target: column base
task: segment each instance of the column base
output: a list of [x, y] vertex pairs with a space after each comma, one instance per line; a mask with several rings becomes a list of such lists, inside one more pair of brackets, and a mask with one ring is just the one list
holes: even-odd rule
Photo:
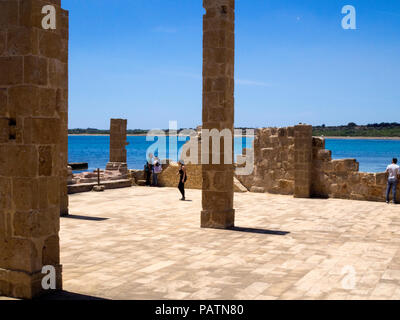
[[[27, 272], [3, 269], [0, 268], [0, 296], [4, 296], [16, 298], [21, 299], [31, 299], [53, 290], [46, 290], [42, 288], [42, 280], [45, 275], [40, 272], [36, 272], [31, 274]], [[56, 272], [56, 288], [54, 291], [58, 290], [62, 290], [62, 265], [55, 266]]]
[[234, 228], [235, 212], [234, 208], [229, 210], [225, 211], [213, 211], [205, 210], [201, 211], [201, 227], [204, 228], [225, 229]]
[[293, 193], [294, 198], [310, 198], [311, 196], [310, 190], [308, 188], [304, 187], [299, 187], [295, 186], [294, 195]]
[[106, 166], [105, 170], [109, 171], [113, 171], [117, 174], [121, 175], [121, 179], [125, 179], [128, 178], [128, 167], [126, 162], [108, 162]]

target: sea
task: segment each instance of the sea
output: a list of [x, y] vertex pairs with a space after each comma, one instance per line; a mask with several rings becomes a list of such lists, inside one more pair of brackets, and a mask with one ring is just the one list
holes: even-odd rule
[[[326, 138], [326, 149], [331, 150], [333, 159], [355, 158], [360, 164], [360, 171], [365, 172], [383, 172], [394, 156], [400, 159], [400, 140], [366, 139], [334, 139]], [[104, 168], [109, 160], [109, 146], [110, 140], [109, 136], [80, 135], [72, 136], [68, 136], [69, 148], [69, 162], [87, 162], [89, 167], [89, 172], [98, 168]], [[143, 169], [146, 161], [146, 153], [151, 147], [166, 145], [167, 158], [177, 159], [180, 149], [186, 141], [179, 141], [175, 136], [177, 148], [174, 152], [169, 153], [169, 137], [162, 138], [154, 137], [150, 138], [145, 136], [127, 136], [127, 157], [128, 167], [131, 169]], [[235, 137], [234, 150], [235, 155], [241, 154], [243, 148], [252, 146], [252, 138]], [[164, 154], [156, 152], [153, 152], [161, 158], [165, 158]]]

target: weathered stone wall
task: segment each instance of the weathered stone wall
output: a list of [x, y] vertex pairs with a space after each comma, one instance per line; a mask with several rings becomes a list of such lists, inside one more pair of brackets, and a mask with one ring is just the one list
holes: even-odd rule
[[[165, 187], [177, 187], [179, 182], [179, 175], [177, 175], [178, 171], [179, 171], [179, 167], [178, 163], [170, 163], [166, 165], [163, 165], [163, 170], [159, 177], [158, 181], [160, 186]], [[188, 178], [185, 184], [185, 188], [190, 189], [202, 189], [202, 174], [201, 165], [196, 165], [188, 164], [185, 165], [187, 173]]]
[[[354, 159], [332, 160], [331, 151], [325, 149], [325, 140], [322, 138], [313, 137], [313, 159], [312, 182], [311, 191], [313, 196], [360, 200], [379, 201], [385, 201], [387, 182], [387, 178], [385, 173], [369, 173], [359, 172], [359, 163]], [[400, 190], [397, 193], [397, 201], [400, 201]]]
[[[67, 93], [68, 87], [67, 74], [68, 52], [68, 13], [62, 9], [60, 0], [47, 1], [31, 0], [1, 0], [0, 5], [0, 295], [4, 295], [22, 298], [31, 298], [41, 292], [42, 266], [51, 265], [57, 269], [57, 289], [62, 287], [59, 248], [59, 229], [60, 211], [65, 210], [67, 206], [66, 194], [67, 170], [67, 133]], [[43, 30], [41, 23], [43, 16], [42, 7], [49, 4], [54, 5], [57, 13], [57, 30]]]
[[254, 149], [254, 170], [252, 175], [237, 176], [240, 182], [249, 190], [255, 192], [265, 192], [283, 194], [293, 194], [295, 182], [295, 168], [294, 164], [295, 148], [294, 127], [289, 127], [285, 128], [263, 128], [257, 130], [253, 145]]
[[[163, 187], [177, 187], [179, 180], [179, 175], [177, 175], [179, 168], [178, 163], [170, 163], [167, 165], [163, 165], [164, 168], [162, 172], [159, 176], [159, 185]], [[202, 189], [202, 172], [201, 165], [191, 164], [187, 164], [186, 167], [188, 180], [185, 184], [185, 189]], [[245, 192], [247, 191], [235, 177], [234, 180], [234, 192]]]
[[[252, 175], [237, 177], [247, 189], [253, 192], [265, 192], [281, 194], [292, 194], [297, 197], [315, 197], [351, 199], [358, 200], [385, 201], [387, 182], [386, 173], [367, 173], [359, 172], [359, 165], [356, 159], [350, 159], [332, 160], [331, 151], [325, 149], [325, 139], [312, 136], [311, 126], [299, 125], [294, 127], [282, 128], [265, 128], [257, 130], [254, 145], [255, 168]], [[398, 201], [400, 201], [400, 189], [397, 193]]]

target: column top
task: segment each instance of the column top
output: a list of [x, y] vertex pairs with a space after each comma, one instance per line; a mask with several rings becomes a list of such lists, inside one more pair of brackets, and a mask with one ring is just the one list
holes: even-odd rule
[[203, 0], [203, 7], [206, 9], [216, 8], [224, 6], [226, 6], [233, 9], [235, 8], [235, 0]]

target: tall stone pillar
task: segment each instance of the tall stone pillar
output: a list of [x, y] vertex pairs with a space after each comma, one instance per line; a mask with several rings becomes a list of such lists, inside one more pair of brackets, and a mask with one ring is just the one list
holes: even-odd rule
[[63, 56], [58, 67], [57, 68], [64, 71], [59, 75], [62, 77], [61, 82], [58, 83], [59, 89], [57, 93], [57, 101], [61, 123], [60, 154], [61, 167], [60, 180], [60, 215], [65, 216], [69, 214], [68, 205], [69, 207], [68, 192], [68, 138], [68, 52], [69, 30], [69, 20], [68, 11], [64, 10], [61, 10], [61, 36], [62, 42], [61, 46], [63, 49]]
[[234, 226], [233, 191], [233, 183], [234, 169], [233, 164], [224, 163], [224, 144], [233, 143], [234, 121], [234, 74], [235, 42], [235, 0], [204, 0], [203, 5], [206, 11], [203, 20], [203, 111], [202, 140], [205, 136], [204, 130], [216, 129], [220, 132], [225, 129], [231, 130], [231, 138], [221, 142], [220, 159], [220, 164], [212, 164], [212, 153], [217, 151], [212, 150], [212, 143], [209, 144], [209, 151], [207, 155], [210, 164], [202, 164], [202, 175], [203, 179], [202, 198], [201, 227], [216, 228], [229, 228]]
[[127, 163], [127, 154], [126, 150], [127, 140], [126, 132], [127, 128], [127, 120], [121, 119], [111, 119], [110, 122], [110, 162], [118, 162]]
[[[61, 9], [59, 0], [48, 1], [30, 0], [1, 0], [0, 5], [0, 295], [22, 298], [32, 298], [42, 292], [42, 267], [47, 265], [55, 267], [57, 289], [61, 289], [62, 281], [59, 248], [60, 207], [60, 178], [64, 169], [65, 145], [65, 128], [67, 108], [68, 13]], [[42, 29], [42, 8], [46, 5], [53, 5], [56, 10], [56, 29]]]
[[127, 152], [126, 148], [127, 142], [127, 120], [123, 119], [110, 119], [110, 162], [106, 165], [106, 170], [119, 170], [122, 175], [127, 174]]
[[294, 141], [295, 163], [295, 176], [294, 197], [301, 198], [309, 198], [311, 194], [311, 182], [312, 160], [312, 126], [308, 125], [298, 125], [294, 127]]

